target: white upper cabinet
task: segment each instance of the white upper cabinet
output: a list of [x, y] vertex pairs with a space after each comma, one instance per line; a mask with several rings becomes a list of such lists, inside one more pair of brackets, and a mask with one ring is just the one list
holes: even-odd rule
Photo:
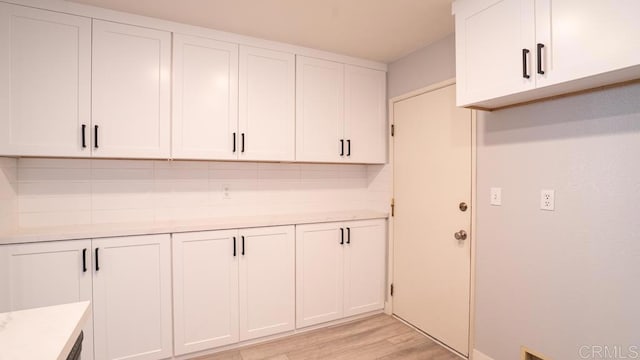
[[358, 163], [385, 163], [387, 150], [386, 123], [386, 72], [349, 65], [345, 65], [345, 124], [344, 137], [346, 141], [346, 161]]
[[0, 79], [0, 154], [18, 156], [72, 156], [77, 157], [90, 156], [90, 149], [82, 147], [82, 125], [90, 126], [91, 116], [90, 90], [91, 82], [91, 19], [77, 16], [0, 3]]
[[225, 160], [236, 159], [239, 149], [238, 118], [238, 45], [200, 37], [174, 34], [173, 51], [173, 101], [172, 156], [177, 159], [216, 159]]
[[171, 36], [169, 32], [97, 20], [93, 20], [92, 111], [93, 124], [91, 131], [93, 143], [92, 148], [94, 157], [170, 158], [170, 84]]
[[542, 66], [544, 74], [537, 75], [537, 86], [552, 85], [593, 75], [636, 66], [640, 64], [640, 24], [637, 17], [640, 12], [640, 2], [636, 0], [611, 0], [607, 1], [589, 0], [536, 0], [536, 42], [545, 46], [542, 50]]
[[524, 91], [535, 87], [535, 78], [532, 72], [534, 67], [535, 53], [533, 47], [535, 43], [534, 26], [534, 5], [532, 0], [493, 0], [491, 4], [473, 4], [478, 6], [463, 12], [456, 13], [456, 57], [457, 97], [459, 105], [476, 102], [502, 96], [506, 94]]
[[632, 0], [601, 1], [596, 0], [458, 0], [453, 4], [456, 21], [456, 55], [457, 105], [491, 109], [640, 78], [640, 41], [637, 36], [630, 35], [640, 33], [640, 23], [635, 15], [640, 13], [640, 2]]
[[239, 124], [239, 159], [247, 160], [293, 161], [295, 157], [295, 58], [293, 54], [244, 46], [240, 46]]
[[169, 234], [96, 239], [92, 240], [94, 260], [93, 296], [95, 360], [129, 359], [134, 360], [156, 360], [168, 358], [172, 356], [171, 269], [171, 247]]
[[298, 55], [297, 59], [296, 84], [296, 161], [316, 161], [341, 162], [345, 153], [344, 124], [344, 64], [306, 57]]
[[280, 226], [274, 227], [243, 229], [239, 230], [240, 238], [239, 248], [240, 266], [239, 274], [240, 284], [239, 288], [240, 310], [240, 341], [248, 340], [295, 329], [295, 233], [294, 226]]
[[386, 76], [385, 72], [323, 60], [297, 56], [296, 116], [296, 160], [301, 161], [324, 162], [380, 163], [386, 163]]

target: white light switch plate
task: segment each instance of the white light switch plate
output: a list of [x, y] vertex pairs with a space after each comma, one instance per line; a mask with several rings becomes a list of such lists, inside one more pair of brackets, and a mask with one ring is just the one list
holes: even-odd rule
[[496, 206], [501, 206], [501, 188], [497, 187], [492, 187], [490, 190], [490, 204]]
[[555, 207], [555, 191], [550, 189], [542, 189], [540, 195], [540, 209], [543, 210], [550, 211], [554, 211]]

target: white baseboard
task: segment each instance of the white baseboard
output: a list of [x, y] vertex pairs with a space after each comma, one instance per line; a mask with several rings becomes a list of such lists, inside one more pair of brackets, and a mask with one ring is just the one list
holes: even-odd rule
[[493, 359], [486, 355], [475, 349], [474, 348], [473, 353], [472, 360], [493, 360]]

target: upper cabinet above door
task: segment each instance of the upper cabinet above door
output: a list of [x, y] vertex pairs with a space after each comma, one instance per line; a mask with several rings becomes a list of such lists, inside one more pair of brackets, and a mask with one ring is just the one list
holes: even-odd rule
[[244, 46], [240, 46], [239, 123], [239, 160], [293, 161], [295, 157], [295, 58], [293, 54]]
[[171, 33], [157, 30], [97, 20], [93, 20], [92, 114], [93, 122], [91, 130], [93, 157], [170, 158], [170, 89]]
[[485, 109], [493, 109], [638, 79], [640, 75], [640, 41], [636, 35], [640, 32], [640, 24], [636, 16], [640, 11], [640, 2], [632, 0], [456, 0], [453, 5], [456, 25], [456, 55], [457, 105]]
[[536, 42], [544, 46], [541, 50], [541, 67], [544, 73], [537, 76], [537, 87], [556, 84], [587, 77], [596, 74], [602, 74], [620, 69], [631, 68], [640, 64], [640, 24], [637, 17], [640, 12], [640, 2], [636, 0], [611, 0], [607, 1], [589, 0], [536, 0]]
[[174, 34], [173, 59], [173, 101], [172, 156], [177, 159], [210, 159], [227, 160], [236, 159], [239, 149], [238, 118], [238, 45], [205, 38]]
[[491, 6], [481, 6], [456, 14], [456, 58], [457, 96], [458, 104], [473, 103], [511, 93], [524, 91], [535, 87], [535, 78], [532, 73], [535, 60], [534, 5], [532, 0], [494, 0]]
[[0, 154], [14, 156], [72, 156], [77, 157], [90, 156], [90, 149], [82, 147], [82, 126], [90, 127], [91, 115], [90, 91], [91, 81], [91, 19], [77, 16], [0, 3], [0, 81]]

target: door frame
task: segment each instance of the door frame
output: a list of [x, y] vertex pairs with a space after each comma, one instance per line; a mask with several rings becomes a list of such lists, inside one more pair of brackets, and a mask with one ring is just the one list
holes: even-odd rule
[[[476, 110], [471, 110], [471, 116], [471, 200], [470, 212], [471, 217], [470, 246], [470, 268], [469, 341], [469, 359], [473, 358], [474, 343], [475, 337], [475, 294], [476, 278], [475, 274], [476, 232], [477, 176], [477, 115]], [[390, 293], [390, 286], [393, 282], [394, 248], [394, 223], [395, 219], [390, 214], [388, 225], [388, 258], [386, 299], [384, 311], [389, 315], [393, 315], [393, 299]], [[389, 99], [388, 108], [389, 126], [395, 125], [394, 114], [394, 107], [395, 103], [417, 96], [444, 88], [456, 84], [456, 79], [452, 78]], [[394, 140], [389, 130], [388, 134], [389, 152], [388, 163], [392, 170], [394, 165]], [[390, 192], [394, 198], [394, 178], [392, 174], [392, 179], [390, 183]], [[446, 345], [424, 333], [422, 333], [434, 341], [448, 348]]]

